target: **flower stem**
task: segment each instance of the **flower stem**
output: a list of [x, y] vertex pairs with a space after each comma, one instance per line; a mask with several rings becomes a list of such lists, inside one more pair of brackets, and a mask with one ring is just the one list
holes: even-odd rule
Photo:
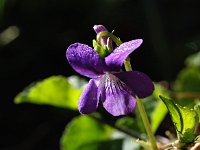
[[144, 106], [141, 99], [140, 98], [136, 96], [137, 103], [138, 109], [140, 113], [142, 119], [147, 133], [149, 137], [150, 143], [151, 141], [152, 149], [154, 150], [158, 150], [155, 138], [152, 131], [151, 126], [148, 119]]
[[111, 33], [106, 31], [104, 32], [100, 32], [97, 36], [97, 42], [100, 43], [101, 38], [105, 36], [108, 37], [110, 37], [116, 44], [118, 46], [122, 44], [122, 41], [114, 35]]
[[130, 57], [127, 57], [124, 62], [125, 70], [128, 71], [132, 71], [132, 67], [130, 63]]
[[[152, 131], [151, 126], [146, 113], [142, 100], [138, 97], [136, 96], [137, 103], [138, 109], [140, 113], [142, 119], [147, 133], [149, 137], [149, 139], [151, 143], [152, 149], [154, 150], [158, 150], [155, 138]], [[131, 71], [132, 69], [130, 62], [130, 57], [127, 57], [125, 61], [124, 60], [124, 64], [126, 71]]]

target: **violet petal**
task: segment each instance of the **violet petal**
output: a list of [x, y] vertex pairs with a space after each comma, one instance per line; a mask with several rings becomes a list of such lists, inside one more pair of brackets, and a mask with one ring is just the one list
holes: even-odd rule
[[154, 89], [154, 85], [150, 78], [145, 74], [141, 72], [137, 71], [128, 71], [130, 72], [125, 72], [115, 73], [114, 75], [116, 76], [128, 86], [130, 87], [130, 88], [138, 97], [143, 98], [147, 97], [147, 96], [151, 95]]
[[[102, 25], [94, 25], [93, 29], [94, 29], [97, 34], [97, 35], [101, 32], [109, 31]], [[106, 45], [107, 43], [107, 41], [108, 37], [102, 37], [101, 42], [102, 45]]]
[[79, 43], [75, 43], [71, 45], [70, 45], [67, 50], [66, 52], [66, 56], [70, 65], [72, 66], [74, 70], [75, 70], [79, 73], [85, 76], [92, 78], [94, 78], [98, 76], [103, 73], [103, 66], [104, 66], [101, 60], [99, 55], [95, 50], [88, 46], [84, 44]]
[[107, 73], [106, 73], [103, 78], [101, 84], [104, 86], [101, 86], [101, 97], [103, 104], [104, 108], [111, 114], [114, 116], [125, 115], [132, 112], [136, 104], [136, 99], [133, 95], [135, 94], [126, 86], [127, 85], [118, 79], [118, 78], [111, 74]]
[[101, 32], [108, 31], [103, 25], [94, 25], [93, 29], [94, 29], [97, 34]]
[[[108, 30], [102, 25], [94, 25], [93, 29], [94, 29], [97, 34], [97, 36], [98, 38], [98, 34], [101, 32], [107, 32]], [[108, 37], [102, 37], [101, 41], [100, 41], [102, 46], [107, 45], [107, 43]], [[111, 38], [109, 42], [109, 46], [112, 50], [113, 49], [112, 42]]]
[[99, 98], [97, 96], [97, 91], [98, 89], [94, 81], [94, 79], [91, 79], [88, 84], [86, 88], [81, 95], [79, 100], [78, 107], [80, 113], [83, 114], [89, 114], [95, 111], [96, 111], [96, 110], [98, 106]]
[[115, 49], [114, 49], [112, 53], [106, 57], [105, 58], [106, 65], [110, 68], [111, 71], [116, 71], [120, 70], [121, 67], [124, 61], [128, 56], [131, 53], [141, 45], [143, 41], [142, 39], [137, 39], [135, 40], [131, 40], [133, 41], [126, 42], [122, 44], [118, 47]]

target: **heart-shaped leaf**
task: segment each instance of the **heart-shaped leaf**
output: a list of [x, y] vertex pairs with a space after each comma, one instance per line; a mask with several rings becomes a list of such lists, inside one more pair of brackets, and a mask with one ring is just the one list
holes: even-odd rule
[[185, 107], [183, 107], [177, 104], [175, 104], [173, 100], [160, 96], [160, 97], [165, 104], [170, 114], [172, 120], [175, 126], [178, 136], [179, 141], [182, 145], [187, 144], [193, 142], [196, 136], [195, 131], [196, 124], [197, 124], [199, 120], [198, 121], [198, 116], [195, 110], [194, 109], [190, 109]]
[[14, 101], [18, 104], [26, 102], [27, 103], [31, 103], [43, 105], [48, 105], [65, 108], [70, 109], [77, 110], [77, 106], [79, 97], [82, 91], [82, 87], [85, 83], [86, 82], [76, 76], [73, 76], [68, 78], [61, 76], [52, 76], [43, 80], [32, 84], [16, 96]]
[[60, 142], [61, 146], [61, 150], [98, 150], [102, 149], [121, 150], [122, 148], [122, 139], [111, 139], [111, 135], [113, 134], [114, 129], [106, 125], [99, 122], [93, 118], [89, 117], [91, 116], [82, 115], [75, 118], [67, 125]]

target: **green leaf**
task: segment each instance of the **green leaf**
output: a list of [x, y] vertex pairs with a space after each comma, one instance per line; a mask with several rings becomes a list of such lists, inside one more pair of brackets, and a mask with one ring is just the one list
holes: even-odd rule
[[[82, 90], [81, 84], [85, 86], [85, 82], [81, 79], [77, 77], [73, 76], [68, 78], [61, 76], [52, 76], [36, 83], [32, 84], [20, 93], [15, 97], [14, 101], [16, 104], [23, 103], [32, 103], [42, 105], [48, 105], [65, 108], [76, 110], [77, 108], [78, 100]], [[78, 86], [80, 87], [78, 89], [77, 85]]]
[[185, 62], [187, 66], [192, 67], [200, 67], [200, 52], [198, 52], [193, 54], [189, 56], [188, 56]]
[[72, 122], [71, 122], [67, 125], [60, 142], [61, 144], [61, 150], [99, 150], [103, 149], [116, 150], [121, 150], [122, 148], [122, 140], [120, 139], [111, 140], [111, 136], [113, 132], [112, 128], [99, 122], [93, 118], [89, 117], [91, 116], [86, 116], [82, 115], [73, 119]]
[[200, 104], [196, 104], [194, 107], [194, 109], [198, 115], [199, 121], [200, 123]]
[[[165, 117], [167, 113], [167, 110], [164, 104], [160, 101], [158, 102], [157, 102], [155, 106], [153, 112], [152, 110], [151, 117], [150, 115], [152, 130], [154, 134], [158, 128]], [[155, 89], [152, 96], [153, 96], [154, 100], [155, 101], [159, 99], [159, 95], [164, 95], [169, 96], [170, 94], [168, 93], [170, 92], [166, 90], [168, 89], [166, 89], [160, 84], [153, 84], [155, 85]]]
[[160, 97], [165, 104], [170, 114], [172, 120], [175, 126], [178, 136], [180, 143], [184, 144], [183, 145], [188, 143], [193, 142], [196, 136], [195, 133], [195, 129], [196, 125], [198, 122], [198, 116], [195, 110], [184, 107], [182, 107], [179, 105], [175, 104], [173, 100], [160, 96]]
[[138, 119], [136, 119], [132, 117], [125, 116], [125, 117], [117, 119], [116, 124], [115, 122], [116, 127], [120, 128], [132, 134], [133, 136], [134, 134], [136, 138], [142, 138], [141, 136], [141, 132], [144, 132], [143, 130], [141, 131], [141, 127], [138, 125], [140, 125], [137, 120]]
[[79, 116], [75, 118], [67, 125], [60, 141], [61, 149], [62, 150], [135, 150], [139, 150], [139, 145], [136, 143], [134, 143], [134, 139], [120, 131], [117, 130], [101, 122], [101, 118], [100, 120], [98, 116], [97, 118], [97, 114], [93, 114], [92, 116], [84, 115]]
[[188, 100], [188, 104], [192, 105], [192, 107], [194, 106], [194, 102], [190, 100], [193, 100], [197, 98], [200, 98], [200, 52], [197, 53], [193, 54], [188, 57], [185, 62], [187, 66], [182, 70], [181, 71], [178, 75], [173, 88], [175, 92], [176, 99], [181, 99], [185, 101], [183, 102], [187, 102]]
[[155, 133], [163, 120], [165, 117], [167, 113], [167, 110], [165, 106], [162, 102], [158, 102], [158, 103], [151, 116], [151, 124], [153, 133]]
[[179, 74], [175, 83], [174, 88], [176, 92], [192, 92], [190, 93], [195, 92], [200, 92], [200, 69], [195, 67], [190, 67], [183, 69]]

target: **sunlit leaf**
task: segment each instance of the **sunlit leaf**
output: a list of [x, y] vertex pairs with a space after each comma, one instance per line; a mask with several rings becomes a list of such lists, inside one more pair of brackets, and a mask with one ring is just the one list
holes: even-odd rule
[[172, 120], [174, 124], [177, 131], [178, 137], [180, 141], [180, 143], [186, 144], [192, 142], [195, 138], [196, 137], [195, 132], [195, 128], [198, 121], [198, 116], [195, 110], [184, 107], [182, 107], [179, 105], [175, 104], [173, 100], [160, 96], [160, 97], [165, 104], [170, 114]]
[[155, 133], [158, 128], [165, 117], [167, 113], [167, 110], [165, 106], [161, 101], [157, 101], [157, 100], [159, 99], [159, 95], [164, 95], [169, 96], [169, 92], [161, 85], [157, 83], [158, 84], [153, 84], [155, 85], [155, 89], [153, 93], [152, 97], [154, 97], [154, 100], [155, 102], [156, 100], [157, 102], [154, 109], [150, 116], [152, 129], [153, 133]]
[[200, 67], [200, 52], [198, 52], [193, 54], [189, 56], [188, 56], [185, 62], [187, 66], [192, 67]]
[[73, 82], [77, 84], [78, 83], [86, 84], [82, 80], [77, 77], [74, 77], [72, 83], [72, 77], [68, 78], [61, 76], [52, 76], [36, 83], [32, 84], [20, 93], [15, 97], [15, 103], [24, 103], [24, 102], [37, 104], [44, 105], [48, 105], [76, 110], [79, 97], [82, 91], [81, 85], [80, 84], [78, 89], [78, 87], [74, 87]]
[[151, 116], [151, 124], [153, 133], [155, 133], [160, 125], [164, 119], [168, 111], [167, 110], [165, 106], [162, 102], [158, 102], [158, 103], [154, 111]]

